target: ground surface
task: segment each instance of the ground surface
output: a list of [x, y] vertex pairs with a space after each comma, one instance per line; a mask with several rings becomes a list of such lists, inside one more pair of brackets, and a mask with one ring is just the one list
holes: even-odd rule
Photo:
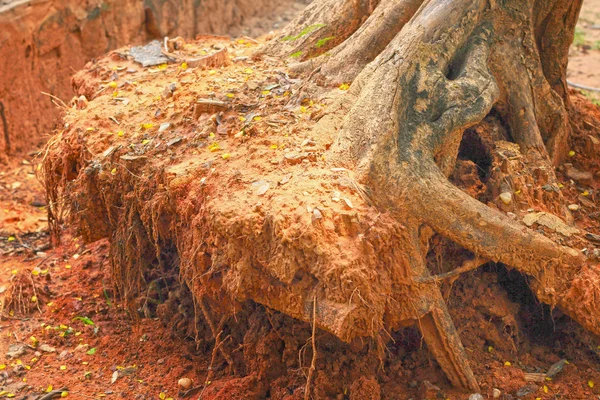
[[[192, 378], [194, 388], [206, 381], [211, 357], [211, 343], [199, 347], [183, 326], [151, 318], [140, 318], [133, 322], [126, 311], [114, 301], [107, 260], [108, 244], [103, 240], [87, 246], [67, 232], [60, 247], [49, 249], [42, 187], [35, 178], [36, 168], [30, 155], [9, 160], [0, 170], [0, 296], [3, 315], [0, 325], [0, 397], [16, 393], [16, 398], [35, 398], [45, 390], [68, 389], [68, 398], [131, 398], [148, 399], [178, 397], [177, 380], [183, 377]], [[552, 315], [526, 295], [526, 285], [506, 270], [489, 267], [462, 277], [448, 292], [451, 311], [484, 392], [490, 396], [493, 388], [499, 388], [504, 398], [543, 399], [595, 399], [600, 393], [600, 347], [574, 324], [556, 312]], [[394, 362], [389, 362], [380, 385], [385, 398], [429, 398], [419, 391], [428, 381], [442, 389], [429, 391], [431, 397], [458, 399], [469, 397], [452, 390], [412, 328], [394, 334], [397, 343], [387, 349]], [[586, 41], [573, 49], [569, 80], [590, 86], [600, 87], [600, 49], [594, 48], [596, 29], [592, 27], [600, 21], [600, 1], [586, 1], [580, 28]], [[579, 227], [598, 234], [597, 184], [578, 185], [561, 173], [559, 177], [570, 202], [583, 206], [576, 218]], [[221, 365], [202, 398], [255, 398], [254, 383], [228, 376]], [[256, 352], [267, 370], [276, 368], [278, 360], [266, 350], [275, 343], [269, 335], [296, 335], [306, 341], [307, 327], [299, 323], [296, 334], [287, 319], [276, 313], [269, 322], [276, 332], [264, 333], [265, 341], [256, 340]], [[241, 63], [237, 75], [222, 77], [223, 94], [230, 88], [233, 100], [242, 97], [256, 74], [268, 74], [259, 68]], [[281, 118], [266, 122], [249, 116], [278, 139], [261, 137], [262, 151], [271, 152], [278, 158], [285, 146], [296, 145], [279, 126]], [[577, 138], [572, 145], [574, 154], [571, 160], [578, 169], [598, 173], [600, 163], [597, 152], [588, 150], [585, 138]], [[299, 367], [297, 373], [283, 382], [272, 382], [271, 398], [300, 398], [305, 379]], [[328, 379], [345, 381], [344, 362], [335, 351], [322, 348], [322, 358], [316, 368], [325, 370], [325, 364], [338, 366], [335, 375], [323, 375], [317, 380], [325, 387]], [[190, 73], [171, 65], [144, 95], [149, 98], [161, 95], [169, 82], [186, 80]], [[351, 380], [337, 395], [323, 394], [323, 398], [330, 397], [358, 399], [369, 398], [369, 377], [353, 385]], [[570, 361], [554, 379], [532, 383], [525, 380], [525, 373], [543, 372], [563, 358]], [[214, 155], [216, 163], [231, 162], [249, 155], [241, 148], [227, 147], [231, 142], [225, 138], [219, 142], [224, 147]], [[299, 118], [308, 118], [320, 105], [310, 104], [298, 112]], [[323, 347], [336, 346], [330, 335], [319, 335]], [[13, 357], [6, 355], [10, 350], [22, 353]], [[209, 80], [211, 73], [205, 70], [201, 74]], [[146, 139], [142, 135], [134, 138], [141, 143]], [[585, 113], [598, 113], [597, 109], [588, 109]], [[7, 303], [7, 299], [17, 299], [18, 303]], [[270, 169], [262, 165], [262, 174]], [[198, 398], [198, 391], [188, 398]], [[230, 153], [229, 161], [221, 156]]]

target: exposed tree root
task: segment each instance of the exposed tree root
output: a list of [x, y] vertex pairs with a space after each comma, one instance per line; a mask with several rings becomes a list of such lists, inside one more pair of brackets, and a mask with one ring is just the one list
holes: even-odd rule
[[313, 375], [315, 371], [316, 367], [317, 351], [315, 335], [316, 335], [316, 320], [315, 322], [317, 298], [318, 297], [314, 296], [313, 301], [313, 310], [312, 333], [311, 337], [312, 353], [311, 364], [309, 368], [305, 390], [304, 399], [309, 400], [311, 397], [311, 386], [313, 379]]
[[[562, 309], [592, 333], [600, 334], [600, 300], [599, 273], [577, 248], [579, 238], [560, 241], [532, 230], [503, 212], [468, 195], [447, 179], [454, 172], [464, 132], [491, 115], [507, 132], [497, 146], [516, 147], [510, 158], [498, 150], [491, 159], [488, 186], [491, 193], [508, 192], [513, 196], [504, 204], [516, 212], [532, 207], [570, 218], [557, 186], [554, 168], [563, 158], [571, 128], [564, 70], [568, 44], [582, 0], [503, 0], [408, 0], [356, 1], [328, 0], [314, 3], [262, 51], [284, 59], [293, 54], [304, 61], [295, 67], [297, 72], [306, 72], [314, 94], [328, 90], [319, 83], [353, 82], [351, 88], [320, 114], [315, 113], [310, 133], [314, 138], [333, 138], [326, 146], [329, 165], [352, 170], [338, 180], [361, 201], [358, 221], [326, 220], [321, 210], [295, 196], [282, 205], [267, 197], [253, 198], [252, 212], [245, 212], [224, 197], [210, 198], [204, 181], [222, 172], [197, 166], [198, 177], [186, 173], [203, 159], [161, 165], [162, 170], [148, 179], [118, 169], [130, 187], [119, 187], [118, 204], [127, 210], [113, 210], [115, 183], [95, 170], [78, 179], [88, 185], [87, 194], [104, 196], [106, 222], [98, 231], [112, 236], [116, 278], [135, 286], [123, 288], [123, 293], [134, 291], [141, 283], [139, 262], [149, 253], [160, 262], [165, 240], [174, 241], [183, 262], [182, 275], [197, 296], [207, 293], [243, 301], [248, 298], [313, 324], [313, 357], [304, 396], [310, 396], [316, 353], [314, 328], [326, 329], [347, 342], [364, 335], [373, 336], [415, 320], [431, 352], [454, 385], [476, 391], [480, 390], [437, 282], [475, 268], [478, 258], [506, 264], [531, 278], [531, 286], [539, 300]], [[472, 252], [475, 261], [454, 271], [433, 277], [426, 264], [431, 239], [436, 233]], [[82, 160], [52, 156], [44, 163], [48, 187], [73, 180], [64, 170], [84, 168]], [[199, 303], [216, 342], [215, 347], [233, 368], [233, 361], [220, 342], [222, 326], [216, 327], [200, 299]], [[288, 183], [288, 179], [269, 190], [304, 194], [302, 183]], [[330, 168], [313, 169], [309, 178], [330, 186]], [[289, 207], [300, 215], [293, 222], [272, 211]], [[544, 37], [558, 26], [567, 32], [551, 44]], [[228, 184], [237, 188], [246, 177], [238, 169]], [[71, 213], [81, 212], [76, 194], [71, 196]], [[290, 153], [285, 159], [291, 166], [304, 163]], [[51, 190], [52, 205], [59, 201], [57, 189]], [[92, 157], [83, 150], [77, 149], [82, 158]], [[177, 205], [167, 205], [169, 197], [177, 199]], [[309, 209], [310, 222], [301, 219]], [[92, 231], [83, 221], [79, 228]], [[202, 185], [192, 185], [201, 175]], [[521, 161], [515, 168], [511, 158]], [[348, 200], [346, 208], [355, 209]]]
[[341, 43], [354, 33], [370, 15], [377, 6], [380, 0], [349, 0], [345, 1], [335, 0], [325, 0], [311, 3], [297, 18], [284, 28], [278, 36], [267, 44], [263, 50], [266, 54], [280, 58], [293, 57], [299, 59], [304, 59], [321, 54]]
[[424, 0], [383, 0], [360, 28], [342, 43], [330, 51], [315, 58], [310, 59], [296, 65], [292, 65], [291, 69], [297, 71], [303, 71], [320, 67], [320, 74], [328, 83], [337, 84], [352, 82], [368, 63], [381, 53], [393, 38], [412, 17]]

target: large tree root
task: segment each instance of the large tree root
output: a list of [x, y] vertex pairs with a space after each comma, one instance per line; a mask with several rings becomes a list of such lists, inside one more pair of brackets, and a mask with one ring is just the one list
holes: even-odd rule
[[352, 82], [368, 63], [380, 54], [402, 28], [412, 17], [424, 0], [383, 0], [362, 26], [342, 43], [328, 52], [319, 56], [291, 66], [291, 69], [298, 72], [320, 68], [320, 74], [328, 83], [337, 84]]
[[369, 16], [377, 6], [379, 0], [326, 0], [312, 2], [299, 16], [282, 30], [277, 37], [268, 43], [262, 51], [268, 55], [280, 58], [286, 58], [291, 56], [298, 59], [303, 59], [321, 54], [342, 42], [356, 31]]
[[[448, 182], [446, 178], [453, 171], [463, 131], [483, 119], [496, 103], [507, 117], [513, 137], [532, 163], [546, 171], [539, 185], [556, 182], [552, 165], [560, 160], [569, 130], [564, 103], [545, 78], [535, 47], [526, 24], [519, 20], [526, 34], [510, 32], [525, 41], [515, 40], [500, 46], [495, 45], [498, 36], [502, 37], [507, 27], [496, 22], [497, 15], [516, 16], [530, 21], [532, 8], [521, 1], [515, 8], [493, 4], [490, 9], [486, 1], [467, 0], [427, 2], [387, 48], [356, 80], [356, 101], [342, 122], [342, 130], [336, 145], [340, 160], [358, 160], [352, 167], [362, 173], [361, 180], [374, 203], [403, 221], [416, 214], [421, 222], [480, 256], [507, 264], [534, 278], [536, 294], [539, 299], [553, 306], [558, 305], [590, 331], [600, 335], [600, 321], [588, 307], [581, 308], [570, 299], [582, 296], [582, 290], [591, 295], [592, 308], [600, 307], [597, 285], [588, 287], [578, 282], [573, 289], [573, 278], [580, 273], [591, 281], [597, 272], [581, 270], [586, 259], [579, 251], [559, 245], [542, 235], [526, 229], [503, 214], [480, 203]], [[462, 361], [460, 346], [448, 344], [455, 338], [452, 325], [443, 318], [447, 325], [435, 322], [433, 331], [446, 338], [446, 352], [433, 350], [441, 366], [455, 384], [471, 388], [468, 365]], [[420, 327], [425, 337], [438, 337], [431, 331], [432, 323]], [[549, 204], [563, 208], [560, 199], [552, 198]], [[497, 64], [487, 62], [491, 49], [496, 49], [493, 59]], [[429, 339], [434, 348], [442, 340]]]

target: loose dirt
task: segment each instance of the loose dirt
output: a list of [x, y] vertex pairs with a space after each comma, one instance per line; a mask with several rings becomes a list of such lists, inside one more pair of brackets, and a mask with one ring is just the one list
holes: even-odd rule
[[[68, 391], [69, 398], [117, 398], [290, 399], [302, 399], [312, 355], [310, 325], [249, 301], [237, 306], [232, 304], [192, 303], [188, 289], [180, 282], [178, 257], [167, 252], [146, 277], [144, 293], [131, 308], [116, 297], [109, 262], [110, 245], [105, 239], [88, 244], [84, 240], [104, 235], [79, 220], [82, 232], [63, 231], [61, 246], [50, 249], [44, 189], [35, 178], [43, 153], [34, 160], [10, 159], [0, 174], [0, 298], [3, 317], [0, 323], [0, 389], [21, 398], [36, 398], [47, 390]], [[231, 185], [247, 195], [235, 203], [250, 214], [274, 206], [313, 219], [323, 197], [328, 199], [327, 209], [346, 215], [348, 230], [361, 198], [338, 189], [310, 185], [307, 174], [314, 178], [333, 172], [318, 150], [327, 146], [329, 138], [303, 137], [303, 132], [286, 130], [287, 122], [298, 119], [310, 125], [324, 107], [309, 99], [291, 109], [286, 108], [292, 78], [281, 73], [276, 65], [253, 63], [245, 58], [257, 45], [245, 39], [226, 43], [234, 62], [227, 70], [174, 65], [144, 69], [113, 53], [74, 77], [78, 92], [96, 100], [81, 111], [72, 110], [64, 138], [86, 138], [86, 132], [104, 131], [103, 140], [84, 144], [97, 157], [108, 151], [102, 171], [106, 180], [127, 180], [128, 174], [150, 173], [145, 164], [167, 154], [174, 191], [189, 182], [188, 171], [205, 170], [197, 179], [204, 178], [215, 207]], [[444, 286], [451, 312], [484, 393], [491, 399], [494, 387], [500, 389], [502, 398], [543, 399], [594, 399], [600, 395], [600, 344], [564, 315], [537, 302], [521, 274], [491, 263]], [[383, 349], [374, 339], [344, 343], [331, 334], [318, 330], [316, 375], [313, 383], [315, 398], [359, 399], [434, 398], [465, 399], [470, 395], [453, 390], [413, 327], [392, 331]], [[578, 170], [599, 176], [600, 154], [592, 138], [599, 139], [600, 110], [573, 91], [574, 102], [581, 115], [569, 162]], [[599, 235], [597, 202], [598, 178], [583, 184], [570, 179], [567, 165], [558, 173], [565, 197], [582, 208], [574, 214], [578, 227]], [[188, 121], [198, 96], [228, 104], [220, 133], [209, 118], [191, 129]], [[456, 183], [477, 198], [482, 184], [476, 167], [465, 160]], [[452, 259], [433, 258], [429, 267], [442, 273], [465, 257], [458, 248]], [[191, 43], [188, 52], [203, 56], [213, 53], [220, 42], [208, 41]], [[281, 185], [306, 185], [295, 191], [306, 192], [306, 199], [282, 198]], [[537, 376], [564, 358], [569, 361], [552, 380]], [[186, 396], [177, 389], [178, 379], [188, 376], [196, 390]], [[586, 75], [585, 85], [600, 85], [575, 63], [569, 79]], [[81, 199], [87, 218], [102, 203], [96, 199]], [[592, 58], [599, 50], [576, 48], [573, 57]], [[221, 326], [221, 317], [236, 307], [237, 314]], [[12, 358], [4, 355], [21, 345], [23, 353]], [[207, 324], [210, 319], [221, 332], [216, 336]], [[76, 158], [62, 161], [79, 169]], [[340, 191], [340, 201], [329, 201], [335, 191]], [[164, 123], [171, 124], [162, 132], [157, 132]], [[64, 145], [81, 146], [71, 139]], [[260, 111], [277, 110], [266, 117]], [[160, 179], [147, 177], [152, 186]], [[153, 247], [139, 250], [151, 255]], [[169, 150], [185, 146], [186, 152]], [[252, 102], [252, 112], [243, 108]], [[97, 209], [98, 217], [108, 211]], [[106, 86], [114, 80], [118, 87]], [[241, 229], [259, 229], [251, 225]]]
[[5, 1], [0, 3], [0, 68], [2, 75], [0, 82], [0, 160], [7, 154], [20, 155], [36, 149], [46, 141], [60, 113], [48, 93], [65, 100], [71, 96], [70, 76], [85, 65], [88, 61], [120, 46], [144, 44], [152, 39], [181, 36], [192, 37], [198, 34], [221, 34], [258, 36], [284, 25], [306, 4], [306, 0], [234, 0], [226, 2], [207, 0], [193, 2], [181, 0], [162, 1], [114, 0], [95, 2], [80, 0], [54, 0], [50, 1]]

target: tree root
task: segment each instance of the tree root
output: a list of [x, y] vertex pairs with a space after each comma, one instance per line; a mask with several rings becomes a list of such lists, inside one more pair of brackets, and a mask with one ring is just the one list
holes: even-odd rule
[[377, 6], [379, 0], [325, 0], [323, 1], [313, 2], [293, 21], [284, 28], [278, 36], [266, 44], [262, 52], [274, 57], [281, 58], [293, 57], [302, 60], [322, 54], [341, 43], [354, 33], [364, 22]]
[[304, 399], [309, 400], [311, 397], [311, 386], [313, 378], [313, 375], [316, 369], [317, 350], [315, 337], [316, 335], [316, 320], [315, 322], [317, 298], [316, 295], [313, 298], [313, 308], [312, 315], [313, 313], [312, 330], [311, 340], [312, 348], [312, 352], [311, 365], [310, 365], [305, 388]]
[[[508, 217], [505, 213], [481, 203], [450, 183], [465, 130], [479, 123], [493, 111], [503, 123], [512, 146], [519, 146], [526, 166], [519, 172], [531, 173], [535, 184], [555, 184], [554, 166], [561, 160], [570, 131], [564, 71], [565, 42], [550, 43], [542, 36], [560, 16], [567, 17], [559, 25], [571, 32], [582, 0], [502, 0], [381, 0], [327, 0], [314, 3], [263, 50], [267, 54], [285, 58], [291, 55], [306, 61], [297, 65], [297, 71], [310, 71], [308, 86], [318, 74], [328, 83], [353, 82], [350, 88], [313, 127], [314, 136], [336, 129], [336, 138], [327, 155], [330, 163], [352, 169], [349, 179], [370, 212], [377, 211], [387, 223], [396, 223], [391, 239], [401, 250], [383, 262], [394, 266], [376, 271], [387, 277], [372, 277], [369, 271], [330, 281], [320, 269], [286, 264], [279, 270], [269, 270], [272, 254], [255, 254], [224, 248], [206, 250], [204, 260], [196, 261], [197, 243], [230, 241], [226, 233], [204, 234], [205, 225], [218, 224], [205, 215], [182, 215], [195, 221], [193, 244], [177, 243], [184, 259], [186, 246], [195, 248], [186, 268], [193, 269], [192, 263], [215, 280], [205, 277], [189, 280], [191, 286], [212, 284], [242, 299], [250, 299], [311, 323], [313, 355], [304, 395], [309, 399], [317, 355], [315, 335], [316, 327], [326, 329], [347, 342], [360, 335], [373, 335], [411, 320], [417, 323], [431, 352], [454, 385], [476, 391], [480, 390], [437, 283], [478, 267], [478, 259], [501, 262], [532, 278], [531, 287], [541, 301], [560, 308], [592, 333], [599, 334], [600, 272], [587, 264], [581, 251], [564, 246]], [[143, 243], [159, 239], [160, 232], [146, 228], [158, 224], [154, 217], [139, 222], [140, 204], [131, 201], [129, 211], [114, 216], [106, 210], [113, 233], [114, 259], [123, 269], [124, 279], [140, 283], [135, 257], [143, 258]], [[449, 273], [432, 276], [426, 265], [426, 255], [434, 232], [473, 252], [475, 259]], [[268, 228], [240, 227], [245, 235], [262, 238], [264, 247], [275, 254], [295, 240], [276, 230], [274, 224]], [[219, 352], [232, 368], [236, 368], [221, 339], [224, 320], [216, 327], [202, 297], [199, 304], [215, 341], [211, 365]], [[371, 283], [381, 278], [388, 293], [370, 295], [379, 302], [376, 309], [363, 299], [354, 278]], [[564, 208], [560, 194], [543, 194], [535, 187], [532, 195], [542, 208], [559, 214]], [[493, 165], [489, 187], [515, 181], [499, 165]], [[294, 263], [332, 262], [320, 254], [312, 259], [303, 253]], [[316, 219], [311, 222], [326, 239], [343, 237], [326, 231]], [[187, 207], [195, 213], [206, 204], [201, 201]], [[137, 249], [132, 255], [117, 246]], [[562, 58], [549, 66], [552, 54]], [[63, 166], [73, 166], [73, 161], [63, 160]], [[172, 193], [179, 190], [166, 183]], [[512, 210], [519, 213], [519, 203]]]
[[[573, 289], [573, 278], [581, 273], [587, 279], [591, 273], [581, 271], [586, 258], [574, 249], [558, 245], [546, 237], [532, 231], [472, 198], [451, 184], [446, 178], [453, 170], [463, 132], [469, 127], [482, 120], [500, 99], [509, 99], [512, 131], [524, 152], [536, 162], [547, 166], [547, 180], [555, 181], [546, 145], [538, 128], [538, 118], [558, 112], [559, 125], [564, 126], [566, 112], [560, 98], [551, 92], [548, 83], [543, 81], [542, 90], [530, 96], [515, 72], [504, 63], [502, 76], [493, 76], [488, 65], [488, 55], [494, 41], [492, 32], [498, 28], [478, 21], [486, 21], [483, 1], [455, 1], [442, 11], [443, 1], [426, 4], [379, 57], [364, 70], [354, 83], [356, 102], [344, 120], [336, 147], [340, 159], [358, 160], [356, 168], [364, 174], [361, 180], [378, 208], [392, 213], [400, 222], [412, 217], [481, 257], [507, 264], [536, 279], [536, 294], [540, 300], [554, 306], [559, 305], [576, 320], [596, 334], [600, 334], [597, 317], [588, 317], [566, 300], [571, 296], [582, 296], [582, 285]], [[441, 366], [455, 385], [474, 388], [458, 337], [454, 338], [452, 321], [444, 314], [441, 295], [437, 304], [429, 304], [428, 322], [419, 326]], [[557, 100], [550, 108], [529, 106], [549, 97]], [[421, 277], [415, 270], [416, 281], [430, 281], [428, 276]], [[547, 142], [563, 142], [554, 135]], [[389, 80], [398, 84], [396, 89], [390, 89]], [[514, 43], [507, 46], [512, 49], [520, 49]], [[556, 122], [544, 125], [557, 127]], [[592, 308], [599, 305], [592, 299]], [[373, 98], [375, 92], [384, 94]], [[587, 289], [595, 295], [595, 288]], [[400, 64], [396, 54], [403, 58]]]
[[[213, 354], [211, 364], [212, 367], [214, 361], [215, 355], [218, 350], [226, 361], [233, 372], [237, 375], [237, 372], [234, 361], [227, 351], [223, 348], [223, 344], [227, 338], [221, 341], [220, 337], [223, 331], [222, 330], [224, 325], [227, 318], [225, 315], [220, 322], [217, 328], [214, 323], [207, 307], [204, 303], [204, 299], [201, 299], [198, 301], [204, 317], [208, 324], [212, 334], [215, 339], [215, 344], [213, 350]], [[213, 369], [209, 368], [209, 375], [206, 380], [208, 381], [212, 379], [212, 370]]]
[[462, 274], [473, 271], [478, 268], [482, 265], [488, 263], [490, 260], [482, 260], [474, 259], [465, 261], [461, 266], [451, 271], [442, 274], [426, 277], [420, 278], [416, 281], [419, 283], [429, 283], [433, 282], [438, 283], [444, 280], [451, 279], [455, 279]]
[[361, 27], [342, 43], [330, 51], [315, 58], [310, 59], [298, 64], [290, 66], [291, 70], [298, 72], [321, 67], [320, 75], [330, 84], [335, 85], [352, 82], [368, 63], [375, 59], [403, 27], [412, 17], [424, 0], [382, 0], [375, 10]]

